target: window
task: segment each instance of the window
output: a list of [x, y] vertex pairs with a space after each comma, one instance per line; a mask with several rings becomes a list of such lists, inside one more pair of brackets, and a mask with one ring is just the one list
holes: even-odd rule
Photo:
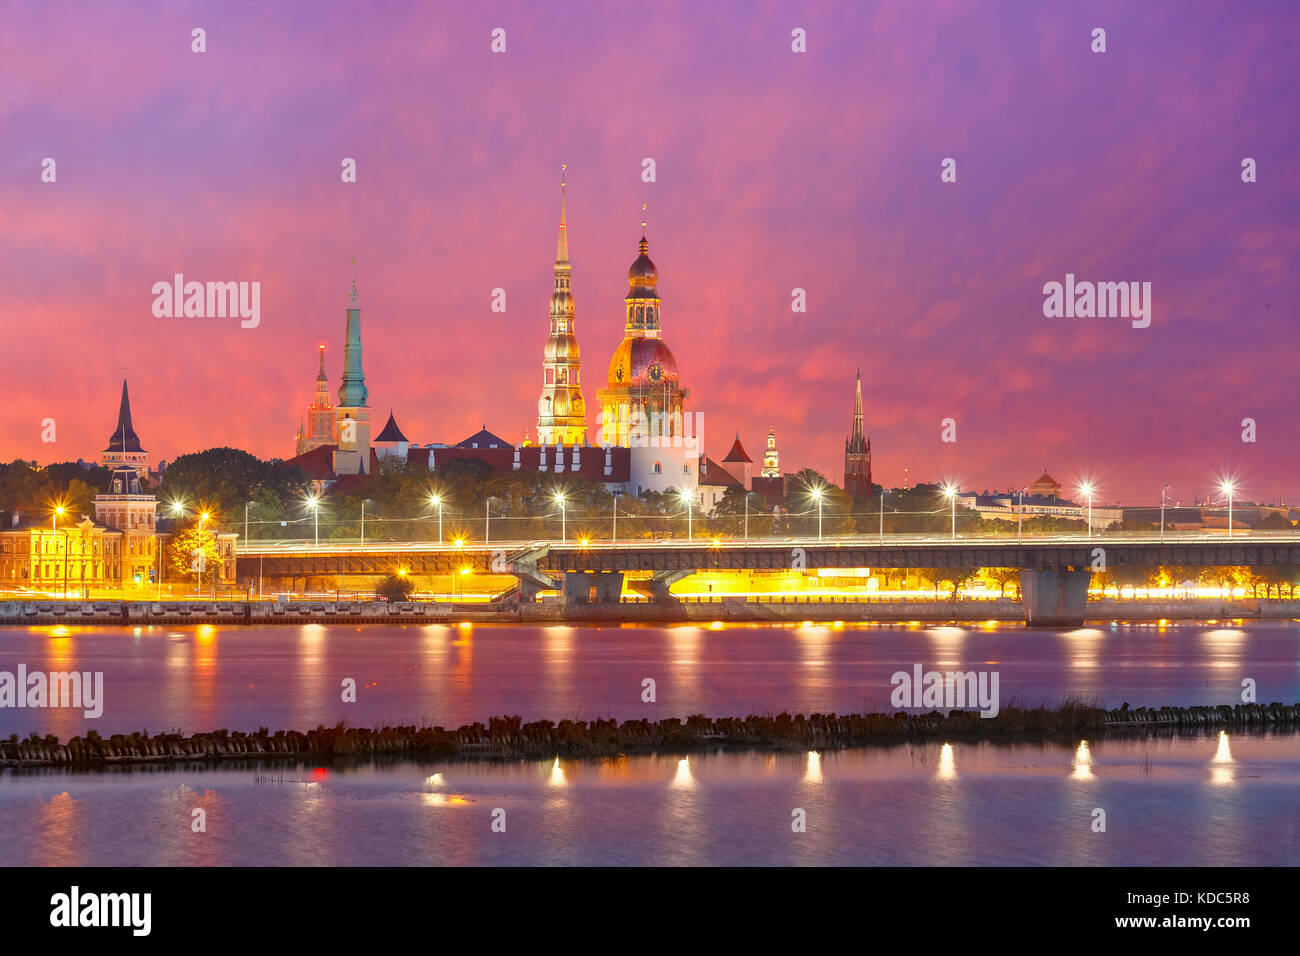
[[661, 474], [662, 470], [661, 463], [656, 461], [653, 466], [653, 474]]

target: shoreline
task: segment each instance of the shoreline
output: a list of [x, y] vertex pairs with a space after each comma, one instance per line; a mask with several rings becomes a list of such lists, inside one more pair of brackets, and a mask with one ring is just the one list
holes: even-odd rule
[[[508, 605], [420, 602], [177, 600], [152, 601], [94, 600], [0, 601], [0, 625], [86, 624], [131, 627], [148, 625], [197, 623], [238, 625], [291, 624], [345, 622], [354, 624], [457, 623], [562, 624], [601, 623], [708, 623], [799, 624], [805, 622], [861, 623], [1025, 623], [1024, 610], [1017, 599], [930, 600], [828, 600], [815, 596], [760, 603], [721, 596], [712, 599], [604, 604], [539, 604]], [[1088, 602], [1082, 623], [1250, 620], [1286, 620], [1300, 618], [1300, 600], [1258, 598], [1184, 600], [1101, 600]]]
[[354, 757], [378, 757], [495, 760], [585, 758], [689, 752], [710, 749], [778, 751], [836, 750], [887, 742], [972, 740], [1013, 741], [1049, 739], [1059, 736], [1144, 734], [1154, 730], [1193, 732], [1230, 729], [1261, 731], [1300, 728], [1300, 702], [1180, 707], [1104, 709], [1070, 701], [1056, 708], [1008, 708], [989, 719], [974, 711], [903, 713], [780, 715], [774, 717], [708, 718], [702, 715], [656, 720], [536, 721], [524, 724], [519, 717], [495, 717], [456, 728], [401, 726], [376, 729], [320, 726], [307, 732], [260, 729], [251, 734], [223, 729], [201, 734], [116, 734], [104, 739], [95, 730], [61, 744], [53, 734], [18, 740], [16, 733], [0, 743], [0, 768], [62, 767], [87, 769], [154, 764], [254, 762], [310, 759], [317, 762]]

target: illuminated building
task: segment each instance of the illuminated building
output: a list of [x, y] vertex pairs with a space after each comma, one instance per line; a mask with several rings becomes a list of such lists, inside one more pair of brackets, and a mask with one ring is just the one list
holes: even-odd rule
[[332, 444], [334, 440], [334, 428], [335, 410], [330, 398], [328, 381], [324, 366], [324, 355], [325, 347], [322, 343], [319, 348], [320, 352], [320, 364], [313, 401], [308, 407], [305, 423], [301, 424], [297, 438], [296, 454], [300, 455], [318, 447]]
[[550, 303], [549, 336], [544, 352], [543, 375], [543, 390], [538, 402], [537, 443], [545, 445], [586, 445], [585, 407], [581, 391], [579, 350], [575, 326], [575, 306], [572, 294], [565, 205], [565, 182], [561, 181], [561, 208], [553, 289]]
[[764, 478], [775, 478], [781, 476], [779, 457], [776, 441], [774, 426], [771, 426], [767, 437], [765, 450], [760, 475]]
[[860, 368], [857, 377], [852, 433], [845, 443], [844, 489], [854, 500], [868, 497], [872, 492], [871, 445], [864, 432], [864, 418]]
[[694, 494], [700, 451], [698, 427], [685, 432], [685, 400], [689, 392], [680, 386], [676, 360], [662, 336], [661, 301], [657, 287], [657, 270], [649, 255], [644, 221], [637, 256], [628, 272], [629, 287], [625, 302], [625, 336], [611, 358], [606, 387], [600, 391], [600, 444], [631, 448], [631, 476], [628, 489], [630, 493], [683, 491]]
[[60, 527], [46, 519], [31, 520], [14, 512], [0, 529], [0, 583], [10, 586], [27, 587], [52, 594], [66, 589], [70, 596], [76, 596], [84, 590], [122, 587], [124, 567], [122, 560], [123, 532], [97, 524], [85, 515]]
[[160, 543], [156, 527], [157, 497], [145, 491], [136, 472], [128, 466], [120, 466], [113, 471], [108, 491], [94, 496], [95, 517], [97, 522], [122, 532], [122, 538], [119, 546], [122, 582], [133, 584], [146, 584], [155, 581]]

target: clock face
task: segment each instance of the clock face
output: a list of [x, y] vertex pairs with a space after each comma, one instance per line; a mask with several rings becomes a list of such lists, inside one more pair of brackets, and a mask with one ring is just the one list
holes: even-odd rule
[[615, 376], [616, 374], [616, 378], [620, 383], [624, 377], [624, 373], [623, 366], [620, 364], [616, 369]]
[[658, 382], [662, 379], [663, 373], [662, 367], [658, 364], [652, 364], [648, 370], [649, 378], [654, 382]]

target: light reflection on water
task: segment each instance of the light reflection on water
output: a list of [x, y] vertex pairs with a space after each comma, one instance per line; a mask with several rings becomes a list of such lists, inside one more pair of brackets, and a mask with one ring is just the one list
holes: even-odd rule
[[[53, 733], [65, 739], [94, 727], [104, 735], [141, 730], [310, 729], [322, 724], [434, 723], [452, 727], [510, 713], [532, 720], [669, 717], [888, 710], [892, 673], [918, 665], [939, 670], [998, 670], [1003, 704], [1054, 704], [1070, 696], [1141, 706], [1237, 703], [1244, 676], [1256, 680], [1262, 700], [1300, 701], [1296, 622], [1261, 622], [1229, 628], [1216, 625], [1108, 625], [1105, 629], [1031, 630], [1016, 626], [874, 626], [849, 623], [844, 626], [584, 627], [303, 625], [274, 627], [0, 628], [0, 668], [104, 671], [104, 716], [92, 726], [76, 710], [0, 710], [0, 734]], [[357, 703], [343, 704], [339, 688], [346, 677], [360, 688]], [[645, 678], [655, 680], [655, 701], [642, 700]]]
[[[1013, 744], [933, 742], [807, 753], [714, 752], [589, 760], [559, 759], [502, 763], [406, 762], [211, 769], [164, 768], [98, 772], [0, 772], [0, 865], [332, 865], [493, 864], [880, 864], [1293, 865], [1300, 860], [1300, 734], [1203, 735]], [[207, 833], [191, 833], [191, 812], [198, 806], [207, 811]], [[1092, 810], [1107, 810], [1108, 833], [1092, 833]], [[806, 812], [807, 831], [792, 832], [790, 816], [796, 807]], [[504, 810], [505, 833], [490, 829], [496, 810]]]

